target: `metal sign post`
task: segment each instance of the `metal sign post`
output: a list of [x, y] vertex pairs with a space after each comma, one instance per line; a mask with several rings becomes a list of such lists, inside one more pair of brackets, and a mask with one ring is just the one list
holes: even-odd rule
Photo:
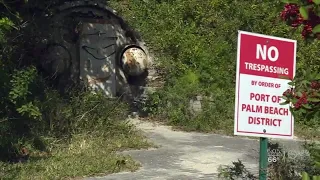
[[263, 137], [260, 137], [260, 149], [259, 166], [259, 180], [267, 180], [267, 176], [268, 160], [268, 151], [267, 153], [268, 145], [268, 139]]

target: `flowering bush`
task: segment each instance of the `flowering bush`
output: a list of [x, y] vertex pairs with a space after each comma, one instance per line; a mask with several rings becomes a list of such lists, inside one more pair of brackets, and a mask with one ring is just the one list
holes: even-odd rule
[[[292, 103], [291, 110], [292, 112], [307, 121], [314, 120], [318, 126], [319, 125], [320, 109], [320, 76], [319, 72], [312, 73], [309, 71], [303, 71], [303, 75], [299, 77], [296, 77], [289, 83], [292, 87], [286, 90], [283, 94], [284, 99], [287, 101], [284, 104]], [[316, 39], [320, 40], [320, 0], [283, 0], [286, 4], [280, 16], [289, 25], [296, 29], [302, 25], [302, 37], [306, 40], [312, 40]], [[315, 166], [320, 169], [320, 155], [319, 148], [313, 148], [311, 154], [314, 160]], [[306, 173], [303, 174], [303, 179], [309, 179], [309, 175]]]
[[[298, 78], [297, 77], [289, 83], [292, 87], [283, 93], [283, 96], [286, 100], [286, 104], [291, 102], [293, 106], [292, 107], [292, 112], [300, 114], [309, 119], [311, 118], [318, 117], [320, 112], [320, 76], [319, 72], [313, 73], [304, 71], [302, 76]], [[320, 39], [320, 0], [284, 0], [285, 4], [284, 9], [280, 15], [283, 20], [289, 25], [296, 29], [302, 26], [302, 37], [307, 40]]]
[[305, 71], [303, 76], [298, 78], [299, 77], [297, 77], [290, 82], [291, 88], [286, 90], [283, 94], [283, 98], [287, 101], [284, 104], [292, 103], [291, 110], [294, 113], [299, 115], [303, 115], [308, 121], [308, 119], [312, 119], [315, 117], [319, 117], [320, 113], [319, 108], [320, 110], [320, 74], [316, 73], [307, 72]]
[[284, 9], [281, 13], [281, 18], [285, 21], [286, 21], [288, 25], [292, 26], [293, 28], [297, 28], [301, 26], [303, 27], [302, 34], [303, 38], [308, 39], [316, 39], [314, 38], [320, 39], [320, 0], [285, 0], [283, 1], [287, 3], [284, 8]]

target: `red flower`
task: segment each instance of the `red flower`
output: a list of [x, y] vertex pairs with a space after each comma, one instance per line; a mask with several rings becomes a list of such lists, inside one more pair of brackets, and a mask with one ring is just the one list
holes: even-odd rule
[[308, 0], [308, 3], [313, 4], [313, 0]]
[[281, 12], [280, 16], [283, 20], [287, 20], [291, 18], [295, 18], [295, 19], [299, 17], [299, 6], [295, 4], [287, 4], [284, 6], [284, 10]]
[[301, 108], [301, 106], [308, 103], [307, 98], [307, 93], [305, 92], [303, 92], [301, 97], [298, 97], [298, 101], [294, 104], [294, 108], [297, 110]]
[[314, 81], [310, 83], [312, 84], [309, 86], [313, 89], [317, 90], [320, 89], [320, 82], [318, 81]]

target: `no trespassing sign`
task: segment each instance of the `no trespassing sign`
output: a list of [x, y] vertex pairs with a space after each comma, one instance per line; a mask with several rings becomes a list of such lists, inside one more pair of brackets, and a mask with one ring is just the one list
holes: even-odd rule
[[293, 138], [294, 119], [289, 109], [289, 105], [279, 105], [284, 101], [281, 97], [284, 91], [290, 88], [288, 84], [289, 80], [282, 77], [291, 79], [295, 76], [296, 54], [297, 41], [293, 40], [265, 35], [242, 31], [239, 31], [238, 36], [237, 64], [235, 110], [235, 118], [234, 135], [250, 136], [276, 138], [291, 139]]

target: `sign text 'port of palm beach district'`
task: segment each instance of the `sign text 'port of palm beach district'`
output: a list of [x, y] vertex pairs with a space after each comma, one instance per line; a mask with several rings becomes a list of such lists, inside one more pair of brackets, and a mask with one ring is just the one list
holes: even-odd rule
[[238, 31], [237, 65], [235, 109], [235, 118], [234, 135], [262, 137], [292, 139], [293, 137], [294, 119], [289, 109], [289, 105], [279, 105], [284, 101], [281, 97], [284, 91], [290, 88], [288, 84], [289, 80], [282, 78], [281, 76], [292, 79], [295, 75], [296, 57], [296, 52], [297, 42], [293, 40], [265, 35], [242, 31]]

